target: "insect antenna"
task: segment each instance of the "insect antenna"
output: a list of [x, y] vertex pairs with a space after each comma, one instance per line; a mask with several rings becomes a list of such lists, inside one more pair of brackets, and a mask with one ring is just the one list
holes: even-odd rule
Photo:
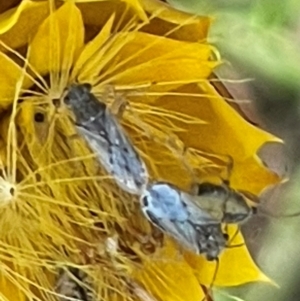
[[278, 219], [281, 218], [289, 218], [298, 217], [300, 216], [300, 212], [291, 213], [285, 214], [274, 214], [266, 211], [260, 210], [259, 209], [258, 213], [265, 216]]

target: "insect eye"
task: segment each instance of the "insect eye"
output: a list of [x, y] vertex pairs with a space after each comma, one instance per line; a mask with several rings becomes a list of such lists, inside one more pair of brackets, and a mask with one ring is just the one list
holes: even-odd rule
[[227, 233], [223, 233], [223, 236], [226, 241], [230, 240], [229, 239], [229, 235]]
[[70, 97], [67, 95], [66, 95], [63, 100], [66, 105], [68, 105], [70, 102]]
[[92, 85], [88, 83], [84, 83], [82, 84], [81, 85], [82, 89], [83, 87], [84, 92], [91, 92], [92, 86]]
[[142, 202], [143, 206], [148, 207], [149, 203], [148, 201], [148, 197], [146, 196], [145, 195], [142, 199]]
[[252, 208], [252, 213], [255, 214], [257, 214], [258, 210], [257, 211], [257, 207], [252, 207], [251, 210]]
[[35, 113], [34, 118], [35, 122], [40, 122], [38, 123], [44, 122], [45, 118], [44, 114], [39, 112], [37, 113]]

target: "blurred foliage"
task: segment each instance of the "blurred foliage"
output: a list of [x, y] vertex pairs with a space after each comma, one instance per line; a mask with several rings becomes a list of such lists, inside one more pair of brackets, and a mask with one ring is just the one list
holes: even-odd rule
[[[224, 1], [216, 0], [168, 0], [170, 4], [187, 11], [201, 15], [209, 14], [215, 18], [209, 41], [217, 45], [224, 62], [231, 63], [222, 66], [217, 74], [223, 79], [249, 79], [254, 80], [245, 87], [250, 91], [249, 97], [254, 101], [257, 108], [269, 130], [284, 138], [288, 145], [287, 149], [288, 155], [291, 160], [290, 166], [293, 170], [293, 161], [300, 161], [300, 156], [298, 152], [299, 135], [297, 129], [300, 124], [300, 113], [298, 106], [300, 99], [300, 90], [299, 86], [300, 78], [300, 6], [298, 0], [276, 1], [266, 0], [262, 1], [252, 0], [241, 1], [233, 0]], [[239, 88], [243, 89], [242, 85], [238, 84]]]
[[217, 44], [226, 57], [227, 52], [229, 56], [233, 55], [236, 60], [241, 60], [251, 68], [256, 69], [256, 72], [260, 71], [264, 75], [280, 81], [283, 84], [294, 87], [298, 85], [300, 78], [300, 38], [299, 34], [300, 26], [300, 6], [298, 0], [277, 1], [267, 0], [262, 1], [250, 0], [241, 1], [233, 0], [224, 1], [218, 0], [169, 0], [169, 3], [179, 8], [193, 13], [202, 14], [210, 14], [216, 17], [211, 36], [212, 40]]

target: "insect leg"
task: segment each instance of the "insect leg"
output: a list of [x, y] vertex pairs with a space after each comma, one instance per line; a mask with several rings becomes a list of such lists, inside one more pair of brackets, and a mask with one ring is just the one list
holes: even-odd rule
[[120, 93], [116, 92], [115, 87], [112, 85], [105, 85], [104, 90], [101, 95], [105, 102], [111, 102], [110, 108], [109, 108], [111, 113], [118, 119], [122, 118], [124, 112], [128, 104], [128, 102], [124, 96]]
[[118, 119], [122, 118], [124, 112], [128, 104], [128, 102], [123, 96], [119, 94], [115, 94], [114, 99], [110, 108], [111, 113], [117, 117]]
[[[246, 244], [244, 242], [239, 244], [231, 245], [231, 244], [234, 240], [240, 231], [240, 227], [237, 227], [236, 231], [235, 232], [228, 242], [228, 246], [227, 244], [226, 248], [235, 248], [240, 247]], [[228, 229], [228, 225], [224, 225], [226, 226], [224, 227]], [[227, 236], [229, 236], [228, 233]]]
[[216, 261], [216, 269], [215, 269], [211, 283], [207, 289], [206, 287], [206, 291], [205, 296], [201, 301], [208, 301], [212, 300], [210, 296], [211, 291], [215, 282], [219, 268], [219, 258], [215, 258], [214, 260]]
[[228, 224], [225, 224], [224, 231], [225, 229], [224, 237], [226, 240], [227, 242], [229, 239], [228, 228]]
[[232, 172], [234, 165], [234, 161], [232, 157], [233, 156], [227, 155], [226, 157], [228, 158], [227, 171], [226, 170], [227, 176], [226, 174], [226, 179], [222, 179], [223, 184], [228, 187], [230, 186], [230, 180]]

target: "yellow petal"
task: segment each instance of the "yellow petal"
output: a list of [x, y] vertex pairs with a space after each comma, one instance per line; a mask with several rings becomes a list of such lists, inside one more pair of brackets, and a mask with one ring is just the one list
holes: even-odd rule
[[211, 18], [207, 17], [188, 14], [175, 9], [168, 5], [157, 0], [143, 0], [143, 4], [146, 11], [151, 15], [155, 16], [148, 25], [144, 26], [142, 30], [150, 33], [162, 36], [169, 35], [167, 36], [173, 39], [177, 39], [183, 41], [203, 42], [206, 40], [208, 32], [211, 22]]
[[112, 15], [115, 14], [115, 19], [118, 20], [114, 25], [114, 30], [118, 31], [122, 28], [130, 23], [133, 25], [137, 19], [137, 15], [133, 9], [127, 9], [131, 7], [126, 3], [132, 0], [128, 0], [120, 1], [122, 0], [112, 1], [94, 1], [89, 1], [77, 2], [77, 6], [81, 11], [86, 26], [88, 38], [90, 36], [94, 37], [96, 33], [98, 33]]
[[[246, 121], [212, 89], [209, 83], [198, 84], [204, 87], [201, 91], [193, 85], [190, 85], [177, 89], [177, 95], [169, 92], [163, 97], [157, 98], [152, 101], [147, 98], [140, 98], [139, 101], [147, 103], [168, 110], [176, 111], [191, 117], [198, 118], [207, 122], [206, 124], [187, 123], [177, 120], [173, 121], [173, 127], [183, 129], [176, 134], [188, 146], [200, 151], [222, 155], [226, 158], [232, 157], [234, 165], [230, 178], [233, 187], [239, 189], [249, 191], [255, 194], [259, 194], [264, 187], [274, 183], [279, 182], [279, 177], [275, 174], [265, 168], [258, 159], [256, 155], [259, 148], [265, 143], [271, 141], [275, 141], [280, 142], [281, 140], [270, 134], [250, 124]], [[256, 181], [257, 177], [260, 177], [260, 181]]]
[[[230, 242], [230, 248], [226, 248], [220, 256], [219, 259], [219, 266], [215, 261], [209, 262], [202, 256], [197, 256], [189, 252], [184, 255], [187, 261], [194, 270], [196, 276], [200, 283], [208, 287], [212, 285], [219, 286], [235, 286], [257, 281], [261, 281], [269, 283], [274, 283], [270, 279], [261, 272], [252, 259], [248, 251], [243, 238], [240, 233], [236, 235], [237, 226], [230, 226], [228, 233], [231, 238], [234, 236], [236, 237]], [[215, 280], [214, 275], [216, 275]]]
[[27, 299], [25, 295], [19, 287], [20, 284], [16, 283], [13, 283], [6, 278], [2, 273], [0, 276], [0, 298], [3, 300], [11, 300], [24, 301]]
[[7, 45], [15, 49], [19, 48], [27, 43], [32, 37], [36, 31], [41, 22], [45, 19], [49, 12], [49, 4], [45, 1], [40, 1], [38, 2], [34, 1], [26, 0], [21, 2], [18, 6], [12, 9], [7, 11], [0, 15], [0, 29], [1, 41]]
[[195, 82], [200, 81], [207, 77], [215, 66], [220, 63], [209, 59], [213, 52], [213, 48], [205, 44], [185, 42], [181, 42], [171, 39], [138, 32], [129, 32], [116, 38], [111, 48], [102, 57], [103, 62], [97, 63], [103, 66], [105, 62], [107, 64], [105, 72], [99, 76], [98, 80], [103, 85], [106, 83], [115, 83], [119, 85], [131, 85], [143, 83], [162, 83], [166, 82], [170, 83], [187, 82]]
[[[105, 42], [111, 37], [112, 26], [115, 19], [113, 14], [103, 27], [97, 36], [85, 46], [78, 59], [76, 62], [72, 72], [71, 79], [78, 79], [79, 82], [91, 81], [96, 74], [98, 74], [97, 70], [100, 63], [101, 67], [101, 60], [104, 54], [103, 51], [101, 53], [101, 49]], [[88, 76], [93, 72], [90, 71], [97, 71], [92, 74], [92, 78]]]
[[52, 120], [46, 120], [43, 122], [39, 122], [35, 121], [37, 114], [41, 114], [45, 119], [54, 114], [49, 114], [47, 109], [40, 108], [36, 106], [32, 102], [24, 101], [20, 106], [20, 110], [17, 119], [17, 124], [24, 129], [27, 129], [22, 131], [24, 133], [26, 141], [29, 146], [29, 149], [33, 151], [35, 150], [35, 157], [41, 151], [43, 150], [43, 146], [49, 138], [50, 133], [49, 128]]
[[0, 14], [4, 13], [5, 12], [10, 9], [11, 9], [20, 4], [21, 0], [9, 0], [5, 1], [1, 1], [0, 6]]
[[[85, 24], [96, 26], [100, 28], [104, 25], [113, 13], [116, 15], [116, 20], [121, 20], [118, 24], [118, 28], [122, 28], [136, 17], [132, 12], [126, 9], [126, 3], [128, 3], [138, 11], [141, 9], [138, 3], [140, 2], [144, 9], [150, 16], [149, 20], [143, 17], [143, 12], [139, 13], [140, 18], [145, 21], [145, 25], [140, 29], [142, 31], [161, 36], [167, 36], [170, 38], [185, 41], [190, 41], [194, 42], [205, 41], [207, 36], [209, 27], [211, 23], [211, 18], [187, 14], [179, 11], [160, 1], [154, 0], [145, 0], [141, 1], [135, 0], [113, 1], [81, 1], [77, 1], [79, 7], [82, 12]], [[100, 10], [102, 14], [98, 14]], [[94, 31], [92, 27], [90, 31]]]
[[162, 251], [154, 258], [144, 259], [143, 267], [139, 269], [136, 269], [133, 275], [135, 279], [142, 283], [146, 290], [147, 291], [160, 300], [169, 301], [188, 301], [201, 300], [204, 298], [204, 294], [197, 280], [194, 275], [192, 270], [184, 260], [175, 246], [172, 241], [168, 241]]
[[[211, 85], [207, 81], [200, 84], [202, 90], [199, 90], [193, 86], [185, 87], [182, 92], [199, 94], [199, 98], [193, 97], [175, 97], [167, 99], [163, 102], [160, 102], [158, 105], [193, 116], [199, 116], [208, 123], [200, 127], [191, 125], [187, 130], [187, 132], [179, 135], [188, 145], [196, 149], [200, 149], [231, 156], [240, 160], [244, 160], [250, 156], [253, 156], [264, 143], [270, 141], [282, 141], [270, 134], [248, 123], [217, 94]], [[184, 107], [182, 104], [184, 101]]]
[[120, 0], [123, 1], [128, 5], [134, 9], [139, 17], [144, 21], [148, 21], [148, 18], [141, 4], [142, 0]]
[[[82, 49], [84, 37], [84, 28], [81, 14], [79, 10], [72, 1], [68, 1], [48, 17], [42, 24], [30, 45], [29, 62], [36, 70], [36, 71], [42, 75], [49, 73], [52, 75], [51, 82], [51, 88], [54, 89], [62, 90], [66, 87], [71, 67]], [[60, 70], [62, 74], [58, 74]]]
[[[120, 0], [118, 1], [123, 1], [127, 5], [134, 10], [136, 14], [140, 17], [140, 19], [144, 21], [148, 21], [147, 15], [146, 14], [143, 8], [140, 0]], [[75, 0], [76, 3], [84, 3], [101, 2], [105, 2], [105, 5], [110, 5], [107, 0]], [[66, 2], [70, 0], [64, 0]]]
[[[255, 154], [254, 156], [246, 158], [242, 161], [237, 161], [235, 165], [230, 179], [232, 187], [239, 190], [245, 190], [254, 194], [259, 195], [262, 191], [264, 189], [268, 186], [274, 184], [279, 183], [281, 180], [279, 176], [268, 169], [264, 166], [259, 158]], [[259, 175], [259, 180], [256, 179]]]
[[[0, 80], [0, 110], [6, 109], [7, 107], [11, 105], [13, 101], [15, 96], [16, 86], [19, 81], [23, 79], [24, 72], [21, 67], [19, 67], [16, 63], [3, 53], [0, 53], [0, 63], [1, 67]], [[23, 88], [28, 88], [32, 83], [29, 77], [24, 77]]]

